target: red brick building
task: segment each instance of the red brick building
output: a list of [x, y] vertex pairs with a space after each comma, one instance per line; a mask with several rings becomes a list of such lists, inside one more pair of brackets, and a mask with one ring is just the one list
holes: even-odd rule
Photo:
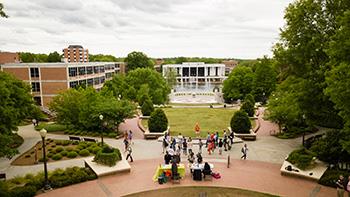
[[69, 47], [64, 49], [63, 50], [63, 55], [66, 62], [70, 63], [79, 62], [84, 63], [89, 62], [89, 58], [88, 49], [84, 49], [81, 45], [69, 45]]
[[8, 52], [0, 52], [0, 64], [11, 63], [18, 63], [20, 62], [20, 58], [18, 53]]

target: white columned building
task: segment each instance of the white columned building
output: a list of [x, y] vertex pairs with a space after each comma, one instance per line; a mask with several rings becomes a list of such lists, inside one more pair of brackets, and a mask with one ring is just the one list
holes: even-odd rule
[[213, 91], [215, 87], [219, 87], [223, 82], [226, 78], [225, 73], [225, 64], [206, 64], [202, 62], [185, 62], [181, 64], [171, 64], [163, 65], [163, 75], [166, 79], [167, 75], [166, 75], [170, 70], [174, 70], [177, 74], [176, 81], [177, 79], [177, 89], [184, 90], [191, 90], [189, 91], [198, 90]]

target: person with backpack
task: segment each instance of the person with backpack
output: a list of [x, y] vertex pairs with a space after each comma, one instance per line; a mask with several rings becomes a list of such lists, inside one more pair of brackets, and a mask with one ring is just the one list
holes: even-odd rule
[[[219, 155], [222, 155], [222, 151], [223, 143], [222, 139], [219, 139], [218, 148], [219, 146]], [[225, 150], [226, 150], [226, 149], [225, 148]]]
[[125, 151], [123, 152], [126, 152], [129, 145], [129, 141], [125, 138], [124, 138], [123, 142], [125, 146]]
[[345, 190], [344, 189], [344, 179], [343, 175], [340, 175], [339, 178], [336, 183], [337, 192], [337, 196], [339, 197], [343, 197], [344, 195]]
[[201, 139], [199, 139], [199, 144], [198, 142], [199, 148], [199, 152], [202, 153], [202, 149], [203, 143]]
[[244, 144], [244, 145], [241, 150], [241, 151], [243, 155], [241, 156], [241, 160], [242, 159], [246, 160], [248, 148], [247, 149], [247, 144]]
[[131, 144], [130, 143], [127, 149], [128, 153], [126, 159], [127, 160], [128, 160], [130, 156], [131, 162], [133, 162], [133, 159], [131, 154], [132, 152]]
[[183, 150], [183, 154], [186, 155], [187, 155], [187, 141], [185, 137], [183, 140], [183, 146], [182, 144]]
[[189, 155], [192, 151], [193, 153], [193, 144], [192, 139], [193, 138], [189, 137], [187, 145], [188, 149], [188, 150]]

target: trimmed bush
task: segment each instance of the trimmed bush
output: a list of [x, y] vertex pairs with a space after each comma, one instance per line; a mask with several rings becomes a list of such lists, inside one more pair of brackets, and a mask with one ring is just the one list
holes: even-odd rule
[[63, 151], [59, 153], [63, 156], [67, 156], [68, 152], [67, 151]]
[[65, 170], [59, 169], [55, 170], [51, 175], [49, 178], [52, 187], [55, 188], [63, 187], [69, 185], [86, 181], [95, 179], [97, 178], [95, 174], [88, 168], [85, 168], [73, 167], [71, 168], [66, 168]]
[[79, 154], [81, 156], [89, 156], [90, 154], [90, 152], [86, 149], [84, 149], [80, 151]]
[[49, 158], [53, 158], [51, 157], [55, 154], [51, 152], [47, 154], [48, 159]]
[[78, 145], [80, 143], [77, 141], [73, 141], [72, 144], [74, 145]]
[[243, 106], [242, 104], [241, 110], [245, 111], [248, 115], [248, 116], [253, 117], [254, 115], [254, 103], [250, 102], [252, 101], [246, 100], [248, 101], [244, 101]]
[[241, 110], [235, 112], [232, 118], [231, 117], [231, 121], [230, 125], [233, 132], [240, 133], [250, 133], [251, 125], [251, 123], [247, 114], [247, 113]]
[[114, 138], [118, 135], [114, 132], [112, 132], [107, 135], [107, 136], [111, 138]]
[[73, 147], [69, 147], [65, 148], [66, 151], [69, 152], [73, 151]]
[[141, 108], [142, 113], [144, 116], [148, 116], [154, 111], [154, 107], [151, 99], [149, 98], [145, 100]]
[[23, 187], [16, 187], [10, 191], [10, 196], [21, 197], [34, 197], [36, 194], [37, 189], [33, 186], [25, 186]]
[[55, 143], [57, 145], [62, 145], [62, 141], [60, 140], [56, 140]]
[[338, 170], [334, 169], [327, 169], [326, 171], [319, 180], [318, 183], [322, 185], [328, 186], [336, 188], [336, 182], [341, 174], [342, 175], [345, 177], [346, 177], [350, 176], [350, 173], [347, 171]]
[[152, 111], [151, 116], [149, 120], [148, 121], [149, 131], [152, 132], [163, 132], [167, 129], [168, 125], [168, 120], [163, 110], [159, 108], [153, 112]]
[[58, 153], [52, 156], [53, 161], [54, 160], [60, 160], [62, 157], [63, 156], [59, 153]]
[[55, 149], [55, 153], [59, 153], [63, 151], [64, 150], [63, 147], [58, 147]]
[[55, 124], [48, 124], [44, 127], [47, 131], [48, 132], [64, 131], [66, 128], [66, 126], [65, 125], [57, 124], [53, 123]]
[[300, 169], [304, 170], [309, 167], [312, 163], [313, 159], [316, 155], [312, 152], [304, 148], [300, 149], [295, 150], [288, 155], [287, 161], [295, 165]]
[[78, 156], [77, 152], [73, 151], [69, 152], [68, 151], [67, 157], [70, 158], [74, 158]]
[[94, 158], [94, 162], [105, 165], [112, 166], [116, 165], [116, 162], [120, 160], [121, 160], [121, 154], [119, 150], [120, 149], [109, 148], [111, 147], [105, 146], [101, 149], [103, 150], [98, 151]]
[[94, 147], [92, 152], [95, 154], [102, 149], [99, 147]]
[[62, 145], [65, 146], [70, 145], [72, 143], [68, 140], [64, 140], [63, 142], [62, 140]]

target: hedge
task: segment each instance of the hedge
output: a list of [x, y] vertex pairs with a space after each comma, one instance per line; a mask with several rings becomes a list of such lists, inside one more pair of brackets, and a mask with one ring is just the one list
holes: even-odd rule
[[249, 118], [246, 112], [240, 110], [236, 112], [235, 112], [232, 118], [231, 119], [230, 125], [233, 132], [240, 133], [250, 133], [251, 125], [250, 119]]
[[168, 120], [163, 110], [161, 109], [156, 109], [155, 111], [151, 113], [150, 120], [149, 118], [148, 123], [149, 131], [152, 132], [165, 132], [163, 131], [167, 130], [168, 124]]
[[335, 169], [327, 169], [326, 171], [319, 180], [318, 183], [322, 185], [328, 186], [336, 188], [336, 182], [338, 179], [340, 175], [342, 175], [346, 178], [349, 177], [350, 173], [350, 172], [346, 171], [339, 170]]
[[116, 165], [116, 162], [122, 159], [121, 154], [119, 150], [120, 149], [111, 148], [107, 146], [105, 146], [99, 151], [98, 151], [94, 158], [94, 162], [101, 164], [111, 166], [109, 167]]
[[70, 158], [74, 158], [78, 156], [78, 153], [74, 151], [70, 151], [72, 152], [68, 152], [67, 157]]
[[54, 160], [60, 160], [62, 157], [63, 156], [59, 153], [58, 153], [52, 156], [53, 161]]
[[315, 153], [312, 152], [304, 148], [300, 149], [297, 149], [290, 153], [287, 159], [287, 161], [295, 165], [300, 169], [304, 170], [310, 166], [312, 164], [313, 158], [314, 157], [316, 156]]
[[90, 152], [86, 149], [84, 149], [80, 151], [79, 154], [81, 156], [89, 156], [90, 154]]

